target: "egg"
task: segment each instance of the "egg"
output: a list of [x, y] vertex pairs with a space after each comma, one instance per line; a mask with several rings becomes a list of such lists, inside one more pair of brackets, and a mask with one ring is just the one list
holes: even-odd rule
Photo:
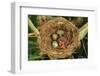
[[60, 37], [63, 35], [64, 35], [64, 31], [62, 30], [58, 30], [57, 33]]
[[53, 48], [57, 48], [58, 46], [58, 45], [57, 41], [53, 41], [52, 44], [52, 45]]
[[53, 40], [57, 40], [58, 36], [57, 34], [52, 34], [52, 38]]

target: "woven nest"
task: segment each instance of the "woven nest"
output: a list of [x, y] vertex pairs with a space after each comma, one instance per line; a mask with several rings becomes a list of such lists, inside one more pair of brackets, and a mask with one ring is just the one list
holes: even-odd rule
[[[74, 54], [75, 49], [79, 47], [80, 43], [79, 36], [79, 32], [77, 27], [69, 21], [64, 18], [60, 17], [57, 17], [55, 18], [51, 20], [50, 20], [44, 24], [39, 27], [40, 28], [39, 32], [40, 30], [40, 38], [38, 40], [39, 47], [42, 54], [47, 54], [50, 58], [51, 59], [65, 58], [71, 56], [72, 54], [73, 52]], [[64, 35], [63, 36], [66, 40], [67, 42], [65, 48], [59, 48], [61, 47], [53, 48], [52, 45], [52, 37], [51, 39], [52, 34], [56, 33], [58, 30], [62, 30], [64, 31]]]

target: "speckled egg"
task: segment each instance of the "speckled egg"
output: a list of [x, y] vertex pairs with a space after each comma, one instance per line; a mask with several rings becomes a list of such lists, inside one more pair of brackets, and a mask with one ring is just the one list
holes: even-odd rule
[[60, 37], [63, 35], [64, 35], [64, 31], [62, 30], [58, 30], [57, 33]]
[[57, 34], [52, 34], [52, 38], [53, 40], [57, 40], [58, 36]]
[[57, 48], [58, 46], [58, 45], [57, 41], [53, 41], [52, 44], [52, 45], [53, 48]]

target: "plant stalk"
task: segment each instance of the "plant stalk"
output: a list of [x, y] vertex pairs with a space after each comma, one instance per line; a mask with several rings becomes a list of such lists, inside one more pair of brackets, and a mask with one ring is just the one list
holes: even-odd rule
[[88, 23], [86, 23], [86, 24], [82, 26], [79, 30], [79, 34], [80, 40], [82, 40], [88, 32]]
[[38, 30], [34, 25], [30, 19], [28, 19], [28, 24], [29, 26], [37, 36], [38, 35], [40, 34]]

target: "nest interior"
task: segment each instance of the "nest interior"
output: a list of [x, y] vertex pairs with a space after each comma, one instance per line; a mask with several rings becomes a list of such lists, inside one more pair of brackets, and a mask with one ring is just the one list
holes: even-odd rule
[[[64, 58], [69, 56], [73, 54], [71, 53], [74, 53], [74, 51], [78, 46], [79, 48], [80, 43], [79, 36], [79, 32], [77, 27], [69, 21], [64, 18], [60, 17], [57, 17], [55, 18], [51, 20], [50, 20], [44, 24], [39, 27], [40, 34], [40, 38], [38, 38], [38, 42], [40, 50], [42, 54], [47, 54], [51, 59]], [[58, 48], [60, 47], [54, 48], [52, 46], [52, 37], [51, 39], [52, 34], [56, 33], [58, 30], [63, 30], [64, 32], [64, 36], [63, 36], [66, 40], [66, 47], [64, 48]]]

